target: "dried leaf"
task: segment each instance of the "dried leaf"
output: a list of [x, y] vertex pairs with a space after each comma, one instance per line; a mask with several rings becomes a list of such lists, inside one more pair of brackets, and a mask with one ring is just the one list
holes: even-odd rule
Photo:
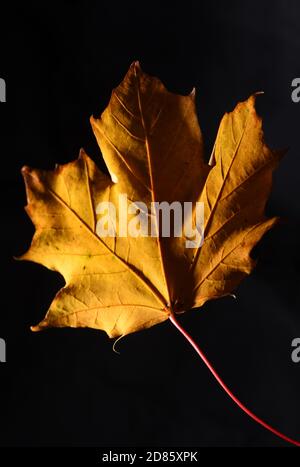
[[[237, 105], [234, 111], [225, 115], [220, 125], [210, 166], [204, 162], [202, 139], [195, 108], [194, 92], [187, 96], [179, 96], [168, 92], [159, 80], [143, 73], [137, 63], [133, 63], [121, 84], [113, 91], [109, 104], [99, 120], [92, 118], [91, 123], [111, 177], [101, 173], [92, 160], [81, 150], [78, 160], [49, 171], [23, 169], [28, 201], [26, 209], [35, 225], [36, 231], [30, 248], [20, 259], [35, 261], [62, 274], [67, 284], [56, 295], [45, 318], [33, 331], [51, 327], [89, 327], [105, 330], [110, 337], [124, 335], [164, 321], [169, 315], [203, 305], [204, 301], [230, 294], [255, 265], [250, 253], [253, 247], [267, 230], [276, 222], [276, 218], [266, 219], [264, 213], [265, 204], [271, 188], [272, 174], [281, 154], [270, 150], [263, 142], [262, 122], [255, 112], [255, 95]], [[118, 207], [119, 194], [126, 194], [129, 202], [143, 202], [148, 210], [153, 202], [203, 202], [205, 219], [204, 244], [200, 247], [187, 249], [185, 236], [175, 237], [98, 237], [96, 229], [98, 203], [105, 201], [113, 202]], [[115, 229], [119, 227], [122, 211], [118, 209]]]

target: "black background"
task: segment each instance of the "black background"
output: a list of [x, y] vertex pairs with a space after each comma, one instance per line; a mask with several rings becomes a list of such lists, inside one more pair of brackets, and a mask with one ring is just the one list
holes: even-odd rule
[[106, 446], [283, 446], [287, 445], [257, 425], [236, 408], [222, 391], [194, 352], [169, 322], [130, 336], [119, 343], [120, 356], [112, 352], [112, 343], [102, 331], [58, 329], [32, 334], [29, 328], [43, 317], [55, 293], [63, 283], [62, 277], [38, 265], [13, 261], [13, 255], [21, 254], [29, 246], [33, 228], [24, 211], [25, 195], [20, 169], [24, 165], [46, 168], [75, 159], [81, 146], [104, 169], [101, 157], [89, 124], [90, 114], [98, 115], [106, 106], [112, 88], [119, 83], [133, 60], [139, 59], [145, 71], [160, 78], [172, 92], [187, 93], [196, 85], [199, 120], [205, 137], [208, 157], [221, 116], [255, 91], [266, 91], [258, 102], [258, 110], [263, 117], [267, 144], [275, 148], [290, 147], [289, 151], [276, 173], [268, 213], [282, 216], [282, 224], [266, 236], [257, 249], [259, 264], [253, 274], [238, 288], [236, 300], [227, 298], [212, 302], [182, 317], [181, 322], [201, 346], [227, 383], [253, 411], [288, 435], [300, 439], [300, 365], [291, 361], [291, 340], [300, 336], [299, 292], [300, 148], [300, 105], [291, 101], [291, 80], [300, 76], [300, 3], [296, 0], [208, 1], [191, 2], [66, 2], [24, 3], [20, 6], [1, 8], [0, 76], [7, 82], [7, 103], [0, 104], [1, 198], [1, 287], [0, 336], [7, 340], [7, 363], [0, 365], [0, 444], [4, 446]]

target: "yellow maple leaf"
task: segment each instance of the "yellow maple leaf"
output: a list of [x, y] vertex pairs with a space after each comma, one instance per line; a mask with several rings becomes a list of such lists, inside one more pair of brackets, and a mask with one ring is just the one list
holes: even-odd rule
[[[253, 247], [266, 231], [276, 222], [276, 218], [266, 219], [264, 213], [265, 204], [271, 188], [272, 174], [281, 154], [270, 150], [263, 141], [262, 123], [255, 111], [255, 95], [237, 105], [233, 112], [226, 114], [222, 119], [209, 166], [204, 162], [202, 138], [196, 114], [194, 92], [187, 96], [180, 96], [168, 92], [159, 80], [144, 74], [136, 61], [130, 68], [122, 83], [113, 90], [109, 104], [100, 119], [91, 119], [92, 126], [111, 177], [101, 173], [93, 161], [82, 150], [77, 160], [50, 171], [23, 169], [28, 201], [26, 209], [36, 228], [31, 247], [20, 259], [34, 261], [63, 274], [66, 284], [55, 297], [43, 321], [32, 330], [39, 330], [48, 327], [90, 327], [104, 330], [112, 338], [143, 329], [166, 320], [170, 315], [203, 305], [205, 301], [230, 294], [255, 265], [249, 254]], [[120, 195], [127, 195], [126, 204], [143, 202], [147, 209], [155, 202], [204, 203], [204, 243], [187, 249], [185, 235], [158, 236], [101, 236], [97, 230], [97, 206], [103, 202], [110, 202], [117, 206]], [[118, 228], [123, 210], [117, 208], [114, 229]]]

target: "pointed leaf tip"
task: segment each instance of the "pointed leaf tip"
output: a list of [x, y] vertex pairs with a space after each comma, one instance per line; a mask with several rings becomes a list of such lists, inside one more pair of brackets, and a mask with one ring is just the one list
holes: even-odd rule
[[191, 94], [189, 94], [191, 98], [195, 99], [196, 93], [196, 89], [194, 86], [193, 88], [190, 93]]
[[29, 166], [26, 165], [21, 168], [21, 173], [24, 175], [28, 174], [28, 172], [29, 174], [31, 170]]

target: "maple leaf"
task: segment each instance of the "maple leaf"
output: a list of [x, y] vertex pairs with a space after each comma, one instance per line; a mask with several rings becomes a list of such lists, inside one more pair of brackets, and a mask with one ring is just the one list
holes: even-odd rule
[[[255, 265], [250, 252], [266, 231], [273, 226], [277, 218], [267, 219], [264, 213], [272, 182], [272, 173], [283, 153], [270, 150], [264, 142], [261, 120], [255, 112], [255, 95], [237, 105], [233, 112], [225, 114], [221, 122], [209, 165], [204, 162], [202, 138], [196, 115], [194, 92], [185, 97], [169, 93], [158, 79], [145, 75], [136, 61], [131, 66], [123, 81], [113, 92], [108, 106], [99, 119], [91, 118], [91, 123], [110, 175], [104, 175], [82, 149], [76, 161], [57, 167], [53, 172], [23, 168], [28, 202], [26, 209], [36, 228], [30, 248], [20, 259], [35, 261], [63, 275], [66, 285], [56, 295], [44, 319], [32, 330], [39, 330], [49, 327], [88, 327], [105, 330], [110, 337], [123, 336], [169, 319], [196, 351], [226, 393], [247, 415], [272, 433], [290, 443], [300, 447], [300, 442], [288, 437], [258, 417], [239, 400], [220, 377], [201, 349], [177, 321], [176, 314], [202, 305], [208, 300], [231, 294], [245, 276], [249, 274]], [[156, 202], [183, 205], [188, 202], [196, 206], [188, 215], [195, 232], [203, 236], [203, 240], [188, 244], [185, 229], [180, 234], [164, 235], [156, 211], [149, 210]], [[154, 224], [156, 235], [121, 235], [122, 219], [132, 204]], [[97, 214], [103, 212], [98, 207], [109, 204], [117, 207], [114, 218], [109, 209], [106, 222], [110, 225], [110, 235], [105, 235], [98, 228]], [[197, 203], [204, 207], [204, 224], [199, 226], [197, 220]], [[125, 205], [117, 201], [126, 194]]]
[[[240, 104], [222, 119], [209, 166], [204, 160], [202, 137], [196, 114], [194, 92], [187, 96], [180, 96], [168, 92], [159, 80], [144, 74], [136, 61], [131, 66], [123, 81], [112, 93], [110, 101], [100, 119], [90, 118], [93, 129], [111, 177], [101, 173], [93, 161], [82, 150], [77, 160], [50, 171], [23, 168], [28, 200], [26, 209], [36, 228], [31, 247], [20, 259], [34, 261], [62, 274], [67, 283], [55, 297], [45, 318], [32, 330], [39, 330], [48, 327], [88, 327], [105, 330], [110, 337], [125, 335], [164, 321], [171, 315], [202, 305], [208, 300], [230, 294], [245, 276], [251, 272], [255, 264], [250, 254], [253, 247], [267, 230], [276, 222], [276, 218], [267, 219], [264, 213], [265, 205], [271, 188], [272, 173], [282, 153], [272, 151], [264, 144], [261, 120], [255, 112], [255, 95]], [[186, 248], [186, 236], [156, 237], [100, 237], [96, 230], [97, 218], [96, 209], [100, 202], [109, 201], [118, 206], [118, 195], [126, 193], [129, 202], [143, 202], [148, 207], [154, 202], [204, 202], [204, 243], [194, 248]], [[117, 210], [116, 226], [120, 221], [121, 210]]]

